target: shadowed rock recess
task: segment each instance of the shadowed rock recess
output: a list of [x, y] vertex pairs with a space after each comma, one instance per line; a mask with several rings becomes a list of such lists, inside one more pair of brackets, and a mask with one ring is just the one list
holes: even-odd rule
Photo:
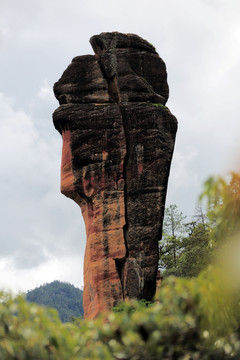
[[155, 293], [159, 254], [157, 242], [161, 239], [164, 208], [169, 172], [177, 128], [177, 120], [165, 105], [168, 98], [168, 90], [166, 66], [151, 44], [136, 35], [113, 32], [93, 36], [90, 41], [95, 54], [75, 57], [54, 87], [54, 93], [61, 106], [53, 114], [54, 127], [59, 131], [63, 139], [61, 173], [61, 192], [72, 199], [80, 205], [85, 222], [87, 238], [84, 263], [84, 293], [83, 298], [85, 318], [93, 318], [102, 312], [108, 310], [122, 300], [132, 298], [151, 300]]

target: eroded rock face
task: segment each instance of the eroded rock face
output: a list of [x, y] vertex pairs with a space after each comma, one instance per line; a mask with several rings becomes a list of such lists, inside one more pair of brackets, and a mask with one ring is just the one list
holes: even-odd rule
[[77, 56], [64, 72], [61, 78], [54, 86], [54, 92], [61, 106], [53, 113], [54, 126], [61, 133], [63, 140], [61, 175], [61, 192], [75, 201], [80, 205], [86, 226], [87, 239], [84, 264], [84, 310], [86, 318], [93, 318], [102, 312], [109, 309], [125, 298], [152, 299], [155, 293], [158, 262], [158, 242], [161, 238], [165, 199], [169, 172], [177, 127], [177, 120], [165, 105], [168, 98], [167, 75], [165, 65], [151, 44], [136, 35], [116, 33], [102, 33], [89, 39], [96, 55]]

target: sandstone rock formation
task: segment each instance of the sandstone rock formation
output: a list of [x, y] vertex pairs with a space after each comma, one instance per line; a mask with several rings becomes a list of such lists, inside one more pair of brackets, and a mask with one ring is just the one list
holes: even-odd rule
[[151, 44], [136, 35], [115, 33], [98, 34], [90, 39], [95, 55], [78, 56], [74, 58], [59, 80], [54, 86], [54, 92], [61, 106], [53, 113], [54, 126], [61, 133], [63, 140], [61, 174], [61, 192], [75, 201], [80, 205], [86, 226], [87, 239], [84, 264], [84, 305], [85, 317], [93, 318], [102, 312], [109, 309], [121, 300], [128, 298], [146, 299], [151, 300], [155, 293], [158, 262], [158, 242], [161, 237], [164, 208], [169, 172], [177, 127], [176, 119], [165, 105], [168, 98], [167, 75], [165, 65]]

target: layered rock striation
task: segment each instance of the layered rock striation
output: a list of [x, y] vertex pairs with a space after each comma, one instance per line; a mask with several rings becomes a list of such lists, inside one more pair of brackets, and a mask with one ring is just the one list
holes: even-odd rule
[[127, 298], [134, 298], [151, 300], [155, 293], [158, 262], [158, 243], [161, 238], [164, 208], [169, 172], [177, 128], [177, 120], [165, 105], [168, 98], [168, 90], [166, 66], [151, 44], [136, 35], [113, 32], [96, 35], [89, 40], [96, 55], [90, 55], [75, 57], [54, 87], [55, 95], [61, 105], [53, 114], [54, 127], [61, 133], [63, 140], [61, 172], [61, 192], [75, 201], [80, 205], [85, 222], [87, 239], [84, 263], [84, 307], [85, 317], [92, 318]]

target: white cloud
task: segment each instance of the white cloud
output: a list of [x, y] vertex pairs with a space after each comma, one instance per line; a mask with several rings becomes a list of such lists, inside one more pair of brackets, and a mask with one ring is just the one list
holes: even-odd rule
[[[61, 153], [61, 139], [56, 132], [57, 140], [53, 137], [44, 139], [37, 130], [31, 117], [24, 111], [15, 108], [14, 102], [3, 94], [0, 94], [0, 131], [2, 138], [0, 145], [1, 176], [0, 181], [2, 214], [1, 219], [4, 225], [1, 229], [1, 256], [3, 262], [7, 257], [11, 259], [10, 275], [4, 281], [4, 276], [1, 277], [0, 286], [4, 285], [7, 281], [10, 287], [13, 282], [23, 286], [20, 281], [25, 281], [25, 270], [29, 275], [28, 284], [36, 282], [35, 273], [39, 271], [39, 277], [47, 275], [47, 271], [53, 271], [53, 276], [57, 275], [57, 263], [60, 267], [59, 272], [61, 276], [61, 269], [60, 262], [65, 263], [71, 254], [78, 253], [80, 259], [82, 259], [85, 240], [84, 228], [80, 210], [74, 203], [60, 194], [59, 187], [59, 180]], [[23, 275], [23, 280], [13, 281], [14, 276], [19, 270]], [[64, 273], [70, 275], [69, 282], [77, 271], [69, 266], [69, 271]], [[81, 260], [78, 264], [82, 271]], [[52, 124], [52, 129], [55, 135], [55, 130]], [[62, 260], [57, 262], [57, 257]], [[52, 261], [53, 256], [56, 262]]]
[[194, 162], [196, 162], [197, 156], [197, 154], [195, 150], [188, 150], [187, 152], [183, 153], [181, 153], [177, 151], [175, 151], [172, 163], [172, 168], [170, 180], [174, 185], [174, 191], [178, 191], [181, 188], [185, 188], [194, 187], [199, 184], [197, 175], [194, 171]]
[[195, 189], [200, 189], [201, 185], [202, 178], [199, 173], [196, 164], [199, 160], [199, 156], [196, 151], [196, 149], [191, 149], [187, 146], [180, 151], [176, 150], [174, 152], [169, 178], [166, 204], [167, 207], [172, 204], [176, 204], [185, 215], [191, 216], [194, 210], [195, 203], [199, 194]]
[[40, 99], [49, 103], [56, 103], [56, 99], [55, 99], [52, 86], [49, 83], [47, 79], [46, 78], [43, 82], [41, 87], [37, 95]]
[[82, 257], [71, 255], [71, 257], [58, 257], [50, 255], [48, 261], [38, 265], [33, 268], [25, 268], [17, 269], [12, 259], [8, 257], [0, 259], [0, 269], [1, 273], [0, 290], [6, 290], [16, 294], [18, 291], [25, 292], [43, 284], [47, 282], [51, 282], [56, 280], [69, 282], [80, 288], [83, 284]]
[[7, 36], [9, 32], [9, 28], [5, 26], [2, 26], [0, 29], [0, 38], [3, 39]]

